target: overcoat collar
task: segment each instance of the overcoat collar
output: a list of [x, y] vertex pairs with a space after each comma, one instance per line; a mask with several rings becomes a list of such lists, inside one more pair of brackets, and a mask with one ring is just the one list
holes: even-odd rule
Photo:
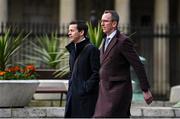
[[72, 42], [70, 43], [66, 46], [66, 48], [70, 53], [74, 48], [75, 50], [75, 44]]
[[[82, 50], [85, 45], [86, 44], [90, 43], [89, 39], [88, 38], [84, 38], [86, 39], [81, 42], [77, 44], [76, 44], [80, 52]], [[75, 43], [72, 42], [70, 43], [66, 46], [66, 49], [71, 53], [74, 49], [75, 51]]]

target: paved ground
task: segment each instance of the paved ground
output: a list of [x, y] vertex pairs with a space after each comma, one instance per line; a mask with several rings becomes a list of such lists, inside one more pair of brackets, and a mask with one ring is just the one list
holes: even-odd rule
[[[143, 102], [132, 102], [131, 115], [132, 113], [132, 119], [145, 118], [180, 118], [180, 108], [175, 108], [173, 107], [174, 103], [158, 101], [154, 101], [151, 105], [147, 105]], [[22, 108], [0, 108], [0, 118], [62, 118], [64, 114], [64, 107], [26, 107]]]

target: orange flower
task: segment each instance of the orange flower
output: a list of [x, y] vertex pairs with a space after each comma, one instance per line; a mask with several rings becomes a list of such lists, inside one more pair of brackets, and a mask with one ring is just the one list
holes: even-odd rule
[[0, 76], [2, 76], [7, 72], [4, 71], [0, 71]]
[[30, 71], [35, 72], [35, 68], [34, 65], [27, 65], [25, 68], [26, 71]]
[[15, 67], [10, 67], [7, 69], [6, 70], [6, 71], [11, 72], [15, 72], [20, 71], [20, 67], [18, 66], [13, 66]]
[[28, 65], [25, 67], [15, 66], [7, 68], [5, 71], [0, 71], [0, 79], [3, 80], [7, 80], [5, 79], [9, 80], [12, 79], [16, 80], [21, 79], [34, 79], [36, 76], [35, 70], [35, 66], [33, 65]]

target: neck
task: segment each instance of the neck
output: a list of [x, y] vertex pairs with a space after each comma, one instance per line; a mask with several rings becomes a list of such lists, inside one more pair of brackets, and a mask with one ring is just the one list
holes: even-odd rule
[[108, 36], [117, 29], [114, 29], [109, 32], [105, 34]]
[[108, 36], [112, 34], [110, 33], [113, 33], [116, 29], [113, 30], [105, 34]]
[[75, 44], [79, 43], [85, 40], [85, 37], [81, 37], [76, 43], [75, 41]]

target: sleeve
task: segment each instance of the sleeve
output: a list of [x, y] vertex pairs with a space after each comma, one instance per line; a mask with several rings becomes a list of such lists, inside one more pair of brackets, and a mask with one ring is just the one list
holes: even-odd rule
[[121, 45], [122, 45], [121, 48], [122, 53], [126, 58], [130, 64], [134, 69], [134, 71], [135, 71], [140, 82], [141, 89], [146, 92], [150, 87], [149, 83], [147, 79], [147, 77], [144, 66], [139, 57], [139, 56], [136, 51], [133, 45], [133, 43], [130, 39], [126, 38], [128, 39], [125, 39]]
[[99, 76], [100, 60], [100, 52], [98, 48], [94, 47], [91, 49], [90, 58], [90, 66], [92, 73], [90, 77], [86, 82], [85, 84], [86, 90], [86, 92], [97, 91], [99, 87]]

